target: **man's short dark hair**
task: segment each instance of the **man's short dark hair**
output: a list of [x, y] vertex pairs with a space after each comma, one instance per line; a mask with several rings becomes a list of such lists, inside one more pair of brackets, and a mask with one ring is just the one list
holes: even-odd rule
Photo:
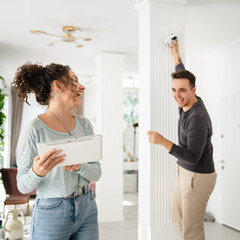
[[171, 74], [173, 80], [176, 79], [182, 79], [184, 78], [189, 80], [189, 82], [191, 89], [195, 87], [195, 81], [196, 79], [194, 75], [190, 72], [186, 70], [182, 70], [175, 72]]

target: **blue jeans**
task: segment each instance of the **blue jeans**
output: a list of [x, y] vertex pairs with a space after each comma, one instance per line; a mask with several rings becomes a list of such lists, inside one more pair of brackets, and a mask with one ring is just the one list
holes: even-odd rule
[[31, 237], [32, 240], [99, 240], [98, 227], [98, 215], [96, 203], [91, 190], [86, 194], [82, 194], [77, 196], [73, 198], [45, 198], [41, 199], [37, 198], [34, 209], [32, 218]]

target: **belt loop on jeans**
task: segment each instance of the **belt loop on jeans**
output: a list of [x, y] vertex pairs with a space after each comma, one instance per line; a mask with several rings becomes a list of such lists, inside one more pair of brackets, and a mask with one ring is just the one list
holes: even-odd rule
[[90, 189], [90, 185], [89, 185], [82, 187], [82, 193], [84, 194], [88, 194], [88, 193]]

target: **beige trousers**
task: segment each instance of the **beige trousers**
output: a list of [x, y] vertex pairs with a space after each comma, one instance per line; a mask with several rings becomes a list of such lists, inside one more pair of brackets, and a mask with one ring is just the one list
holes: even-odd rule
[[174, 187], [171, 208], [171, 212], [172, 218], [180, 232], [183, 239], [186, 240], [205, 240], [204, 227], [204, 220], [206, 209], [207, 203], [212, 192], [215, 186], [217, 175], [215, 172], [210, 174], [204, 174], [192, 172], [178, 166], [178, 173], [176, 182]]

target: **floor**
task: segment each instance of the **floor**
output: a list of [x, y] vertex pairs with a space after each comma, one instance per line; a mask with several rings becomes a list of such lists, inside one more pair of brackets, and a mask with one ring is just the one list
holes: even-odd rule
[[138, 217], [138, 213], [137, 204], [138, 203], [137, 194], [133, 193], [127, 194], [125, 192], [124, 197], [123, 205], [124, 207], [124, 216], [125, 220], [124, 222], [114, 223], [99, 223], [99, 230], [100, 240], [113, 240], [113, 236], [114, 236], [114, 240], [137, 240]]
[[223, 225], [216, 223], [205, 223], [206, 235], [206, 240], [240, 240], [240, 232], [237, 231]]
[[[138, 200], [137, 198], [137, 194], [131, 193], [124, 193], [124, 199], [123, 203], [124, 207], [124, 213], [125, 221], [121, 223], [111, 223], [105, 224], [101, 223], [99, 224], [100, 234], [100, 240], [112, 240], [114, 235], [114, 240], [137, 240], [137, 230], [138, 222], [137, 218], [138, 218], [137, 204]], [[232, 229], [222, 225], [214, 222], [213, 223], [207, 222], [205, 224], [206, 236], [206, 240], [240, 240], [240, 232], [236, 231]]]
[[[123, 207], [124, 205], [124, 213], [125, 221], [117, 223], [99, 223], [99, 230], [100, 240], [137, 240], [138, 216], [138, 208], [137, 204], [138, 202], [138, 198], [136, 193], [125, 193], [124, 196]], [[206, 240], [240, 240], [240, 232], [234, 230], [227, 227], [214, 222], [215, 223], [205, 223], [206, 235]], [[29, 231], [31, 219], [29, 216], [27, 219], [27, 223], [24, 227], [25, 236], [23, 240], [29, 240]], [[34, 201], [35, 200], [31, 200], [30, 205], [30, 212], [32, 209], [31, 207]], [[20, 206], [23, 207], [25, 206]]]

